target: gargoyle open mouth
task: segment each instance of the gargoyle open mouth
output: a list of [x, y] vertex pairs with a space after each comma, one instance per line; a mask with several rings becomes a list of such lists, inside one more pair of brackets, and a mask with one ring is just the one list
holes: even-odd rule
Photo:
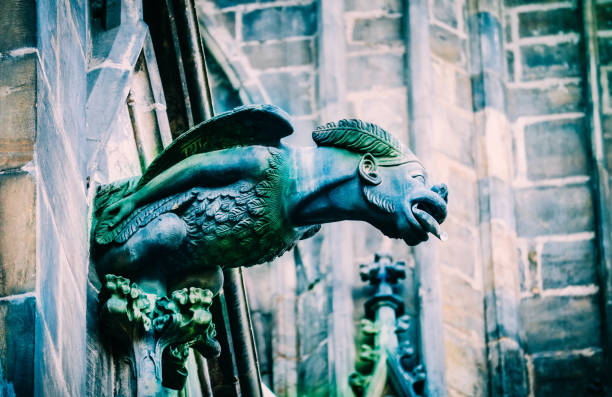
[[423, 228], [424, 231], [432, 234], [442, 241], [446, 241], [448, 237], [447, 233], [441, 230], [440, 223], [442, 223], [446, 217], [446, 211], [438, 205], [424, 201], [420, 201], [413, 205], [411, 209], [414, 216]]

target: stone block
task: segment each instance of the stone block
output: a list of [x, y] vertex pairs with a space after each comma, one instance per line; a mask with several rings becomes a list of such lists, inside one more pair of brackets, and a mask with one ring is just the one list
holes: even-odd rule
[[518, 28], [520, 37], [531, 37], [569, 33], [579, 31], [580, 27], [580, 18], [577, 18], [577, 10], [569, 8], [561, 8], [549, 10], [518, 13]]
[[36, 192], [34, 179], [29, 174], [23, 173], [0, 174], [0, 296], [24, 293], [33, 291], [36, 286]]
[[506, 226], [511, 227], [514, 225], [514, 204], [512, 198], [512, 187], [506, 182], [496, 177], [486, 177], [478, 181], [479, 215], [479, 220], [482, 222], [499, 221], [503, 222]]
[[442, 299], [442, 306], [444, 322], [469, 335], [473, 340], [479, 340], [484, 346], [484, 333], [485, 333], [483, 305], [483, 292], [475, 289], [468, 283], [464, 277], [459, 277], [453, 272], [446, 272], [442, 271], [441, 277]]
[[446, 378], [448, 386], [456, 389], [466, 396], [482, 397], [486, 396], [487, 386], [485, 351], [484, 345], [480, 346], [475, 346], [471, 340], [460, 336], [450, 330], [446, 330], [444, 338], [446, 362]]
[[532, 297], [523, 299], [520, 306], [521, 323], [526, 335], [526, 349], [528, 353], [533, 353], [564, 350], [583, 349], [601, 346], [601, 324], [600, 313], [597, 296], [553, 296], [551, 297]]
[[465, 39], [460, 38], [454, 33], [442, 27], [432, 25], [430, 28], [430, 45], [432, 54], [446, 61], [454, 64], [459, 67], [463, 67], [467, 66], [467, 49]]
[[[226, 12], [220, 13], [215, 15], [216, 20], [226, 27], [232, 37], [235, 37], [236, 33], [236, 12]], [[207, 56], [207, 60], [209, 59]]]
[[308, 72], [280, 72], [276, 73], [266, 73], [260, 75], [261, 81], [269, 95], [271, 102], [282, 108], [292, 115], [297, 116], [309, 114], [313, 111], [314, 80], [312, 74]]
[[543, 5], [549, 3], [555, 3], [558, 1], [556, 0], [536, 0], [538, 1], [530, 0], [504, 0], [504, 4], [509, 7], [513, 7], [517, 6], [528, 5], [542, 4]]
[[570, 286], [592, 285], [597, 283], [597, 277], [596, 268], [597, 264], [596, 259], [597, 250], [592, 240], [584, 240], [580, 241], [556, 242], [548, 242], [543, 245], [541, 256], [541, 275], [544, 289], [555, 288], [562, 288]]
[[381, 88], [400, 87], [404, 85], [404, 57], [400, 54], [378, 54], [376, 55], [368, 55], [352, 56], [347, 58], [347, 75], [348, 91], [362, 91], [374, 88]]
[[473, 103], [472, 96], [473, 94], [471, 80], [468, 75], [458, 71], [455, 77], [455, 94], [454, 103], [458, 106], [466, 110], [472, 110]]
[[37, 63], [35, 53], [16, 58], [0, 59], [0, 169], [16, 168], [32, 160], [36, 119], [36, 71]]
[[514, 51], [506, 51], [506, 72], [507, 78], [509, 82], [514, 82], [515, 80], [515, 64], [514, 66], [515, 60]]
[[568, 112], [579, 112], [583, 111], [585, 106], [581, 83], [560, 83], [544, 87], [532, 88], [510, 88], [506, 97], [508, 113], [512, 121], [521, 116], [526, 116], [563, 113]]
[[399, 0], [345, 0], [345, 11], [367, 11], [380, 10], [390, 12], [403, 12], [403, 1]]
[[580, 184], [560, 187], [549, 187], [521, 189], [515, 192], [515, 198], [517, 222], [517, 232], [519, 236], [531, 237], [541, 235], [578, 233], [594, 230], [593, 207], [589, 186]]
[[483, 72], [471, 76], [471, 80], [473, 109], [476, 112], [480, 111], [487, 107], [495, 109], [499, 111], [503, 111], [505, 102], [505, 87], [499, 74], [488, 71]]
[[214, 3], [220, 8], [231, 7], [243, 4], [255, 3], [258, 0], [214, 0]]
[[612, 30], [612, 4], [608, 3], [601, 3], [603, 4], [598, 4], [596, 9], [597, 27], [598, 30]]
[[476, 264], [476, 246], [474, 242], [476, 238], [474, 231], [470, 228], [464, 225], [451, 218], [444, 223], [443, 228], [449, 235], [449, 240], [445, 244], [443, 250], [440, 250], [439, 256], [441, 262], [451, 267], [460, 271], [467, 277], [474, 277], [474, 273]]
[[594, 384], [597, 380], [602, 381], [602, 377], [604, 369], [604, 360], [602, 351], [594, 351], [583, 354], [575, 354], [569, 353], [557, 355], [547, 355], [537, 356], [533, 358], [534, 375], [535, 381], [534, 388], [535, 396], [539, 397], [552, 396], [566, 397], [575, 396], [587, 396], [604, 395], [597, 393], [597, 388], [593, 388]]
[[247, 12], [243, 15], [243, 37], [244, 41], [260, 41], [274, 39], [280, 39], [297, 36], [310, 36], [315, 34], [317, 30], [317, 3], [313, 3], [309, 5], [299, 6], [273, 7], [255, 10]]
[[450, 110], [438, 114], [432, 118], [434, 142], [435, 147], [451, 158], [469, 167], [474, 167], [474, 141], [473, 126], [470, 120], [466, 120], [465, 118], [455, 114]]
[[314, 61], [313, 49], [314, 43], [312, 39], [292, 41], [284, 41], [271, 43], [253, 44], [247, 44], [242, 47], [250, 62], [251, 66], [257, 69], [277, 68], [288, 66], [294, 66], [312, 64]]
[[598, 39], [598, 43], [599, 51], [598, 50], [599, 58], [599, 63], [602, 65], [608, 65], [612, 64], [612, 38], [607, 37], [603, 37]]
[[584, 118], [579, 119], [547, 121], [525, 126], [524, 134], [527, 163], [527, 173], [529, 178], [534, 180], [588, 174], [587, 144], [585, 135], [587, 134], [584, 123]]
[[375, 18], [359, 18], [354, 21], [354, 24], [352, 36], [353, 41], [362, 42], [373, 44], [387, 43], [395, 41], [401, 41], [403, 38], [402, 18], [398, 16], [383, 16]]
[[470, 74], [478, 74], [484, 71], [492, 71], [496, 73], [501, 73], [502, 47], [502, 29], [501, 24], [498, 18], [490, 12], [479, 12], [468, 17], [468, 23], [470, 35], [470, 48], [472, 56], [470, 58]]
[[556, 77], [579, 77], [582, 72], [582, 64], [581, 55], [578, 43], [569, 42], [552, 45], [540, 44], [521, 46], [522, 72], [522, 80], [535, 80]]
[[452, 0], [434, 0], [432, 9], [433, 13], [435, 19], [450, 26], [454, 28], [458, 28], [458, 11], [457, 2]]
[[37, 26], [36, 15], [37, 2], [33, 0], [0, 0], [0, 29], [3, 33], [0, 36], [0, 54], [11, 50], [26, 47], [36, 47], [36, 30]]
[[34, 375], [34, 354], [36, 307], [35, 297], [31, 297], [0, 301], [0, 365], [2, 365], [2, 371], [7, 380], [13, 384], [17, 396], [32, 396], [34, 391], [33, 383]]

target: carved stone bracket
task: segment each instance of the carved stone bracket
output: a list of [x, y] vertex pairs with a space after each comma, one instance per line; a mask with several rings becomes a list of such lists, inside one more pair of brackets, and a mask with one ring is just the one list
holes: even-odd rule
[[138, 395], [155, 396], [162, 394], [162, 387], [179, 390], [184, 387], [187, 375], [186, 363], [190, 348], [194, 348], [205, 357], [217, 357], [220, 353], [220, 345], [215, 339], [215, 328], [209, 308], [212, 303], [213, 294], [210, 290], [198, 288], [184, 288], [171, 293], [170, 297], [144, 293], [137, 284], [124, 277], [108, 274], [104, 285], [100, 293], [100, 325], [109, 335], [122, 344], [131, 347], [135, 373], [138, 383]]

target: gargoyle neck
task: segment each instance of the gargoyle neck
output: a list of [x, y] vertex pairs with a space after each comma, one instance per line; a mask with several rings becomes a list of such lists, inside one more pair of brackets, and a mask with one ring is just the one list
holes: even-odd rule
[[291, 178], [293, 182], [290, 196], [289, 213], [295, 226], [303, 226], [351, 219], [360, 220], [358, 214], [364, 213], [366, 205], [360, 190], [360, 184], [357, 172], [360, 156], [341, 149], [322, 147], [296, 149], [295, 156], [291, 157], [295, 159]]

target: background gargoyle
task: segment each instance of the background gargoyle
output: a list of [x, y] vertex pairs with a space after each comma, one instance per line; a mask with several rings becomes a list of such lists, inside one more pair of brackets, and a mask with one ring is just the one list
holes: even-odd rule
[[[376, 125], [356, 120], [344, 120], [319, 127], [313, 132], [314, 147], [293, 147], [280, 141], [293, 132], [288, 116], [271, 104], [241, 107], [207, 120], [179, 137], [156, 158], [143, 175], [100, 187], [95, 200], [95, 218], [93, 228], [93, 252], [97, 271], [102, 276], [110, 273], [132, 278], [142, 278], [146, 272], [164, 278], [168, 286], [183, 287], [185, 279], [195, 274], [220, 275], [220, 267], [248, 266], [272, 260], [293, 247], [298, 240], [311, 236], [320, 228], [320, 224], [345, 220], [367, 221], [389, 237], [403, 239], [407, 244], [415, 245], [427, 239], [428, 232], [440, 237], [439, 225], [446, 217], [447, 188], [445, 184], [428, 187], [423, 167], [416, 157], [388, 133]], [[201, 286], [215, 291], [220, 288], [220, 277], [203, 277], [208, 280]]]

